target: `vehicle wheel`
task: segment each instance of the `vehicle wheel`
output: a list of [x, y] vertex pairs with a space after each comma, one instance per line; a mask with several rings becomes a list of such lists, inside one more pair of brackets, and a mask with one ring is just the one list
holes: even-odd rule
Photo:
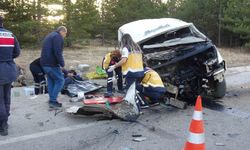
[[226, 84], [225, 77], [222, 82], [220, 82], [216, 81], [214, 88], [214, 96], [213, 94], [214, 98], [221, 98], [225, 96], [226, 90]]

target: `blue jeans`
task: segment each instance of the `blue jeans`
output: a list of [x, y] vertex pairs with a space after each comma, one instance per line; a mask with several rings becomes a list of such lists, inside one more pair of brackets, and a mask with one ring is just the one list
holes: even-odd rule
[[52, 102], [56, 102], [57, 100], [58, 95], [61, 90], [62, 90], [64, 83], [64, 77], [62, 72], [60, 68], [58, 67], [42, 67], [47, 76], [48, 87], [49, 99]]

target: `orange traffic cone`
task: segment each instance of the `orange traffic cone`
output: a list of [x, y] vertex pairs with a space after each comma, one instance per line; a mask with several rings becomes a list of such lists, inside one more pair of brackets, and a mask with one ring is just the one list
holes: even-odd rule
[[202, 103], [201, 96], [198, 96], [196, 101], [195, 108], [189, 130], [189, 136], [187, 141], [183, 150], [205, 150], [205, 141], [204, 128], [203, 124], [202, 109]]

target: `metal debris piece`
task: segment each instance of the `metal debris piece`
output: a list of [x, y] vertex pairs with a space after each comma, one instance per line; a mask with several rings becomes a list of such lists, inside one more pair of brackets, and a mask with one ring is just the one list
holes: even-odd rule
[[132, 137], [142, 137], [142, 135], [140, 134], [133, 134]]
[[68, 109], [67, 110], [68, 113], [75, 113], [84, 115], [88, 115], [103, 114], [111, 118], [112, 117], [119, 118], [125, 121], [132, 121], [130, 122], [137, 121], [135, 120], [139, 117], [140, 113], [135, 101], [136, 101], [136, 94], [135, 83], [133, 83], [128, 90], [126, 94], [126, 95], [121, 102], [114, 104], [102, 104], [84, 105], [83, 107], [79, 108], [75, 107]]
[[239, 133], [228, 133], [227, 135], [232, 138], [234, 138], [240, 135]]
[[28, 113], [26, 114], [25, 115], [26, 120], [27, 119], [31, 119], [31, 117], [32, 113]]
[[135, 150], [133, 148], [127, 147], [123, 147], [122, 150]]
[[133, 141], [137, 142], [141, 142], [146, 140], [148, 138], [144, 137], [136, 137], [138, 138], [134, 138]]
[[187, 105], [187, 102], [181, 101], [175, 98], [171, 98], [173, 97], [165, 99], [165, 104], [167, 105], [171, 105], [180, 109], [186, 109]]
[[219, 134], [217, 133], [212, 133], [213, 136], [219, 136]]
[[55, 113], [54, 116], [58, 115], [60, 113], [64, 111], [61, 109], [55, 109]]
[[42, 122], [38, 122], [38, 125], [42, 127], [43, 125], [44, 127], [44, 123]]
[[136, 88], [135, 83], [133, 83], [128, 90], [125, 97], [122, 102], [114, 105], [111, 110], [113, 111], [116, 116], [126, 121], [130, 121], [132, 122], [136, 120], [139, 117], [140, 113], [136, 103]]
[[215, 145], [218, 146], [225, 146], [225, 144], [223, 143], [216, 142]]
[[112, 133], [116, 134], [120, 134], [120, 133], [116, 128]]
[[80, 110], [78, 109], [82, 107], [79, 106], [73, 106], [67, 109], [66, 110], [67, 113], [74, 114], [78, 112], [76, 111]]

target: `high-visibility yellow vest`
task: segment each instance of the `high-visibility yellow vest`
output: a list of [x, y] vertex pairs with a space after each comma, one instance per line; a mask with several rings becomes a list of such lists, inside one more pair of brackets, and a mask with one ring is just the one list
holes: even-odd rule
[[157, 87], [163, 87], [164, 89], [164, 85], [161, 79], [161, 78], [158, 73], [153, 70], [150, 69], [146, 71], [144, 77], [141, 82], [141, 84], [145, 87], [150, 87], [148, 86]]
[[131, 52], [130, 52], [128, 56], [127, 60], [122, 66], [122, 71], [123, 75], [127, 75], [128, 72], [135, 73], [144, 71], [143, 70], [143, 66], [142, 55], [141, 53]]
[[106, 54], [103, 60], [102, 65], [103, 70], [104, 69], [108, 69], [109, 67], [110, 62], [112, 58], [111, 57], [111, 53], [107, 53], [109, 54]]

